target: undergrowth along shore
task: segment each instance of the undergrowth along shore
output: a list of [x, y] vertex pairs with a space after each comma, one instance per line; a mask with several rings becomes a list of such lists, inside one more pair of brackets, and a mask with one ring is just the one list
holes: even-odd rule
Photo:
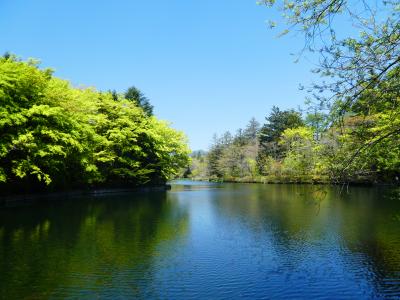
[[291, 177], [287, 176], [261, 176], [259, 177], [248, 177], [236, 178], [232, 177], [228, 178], [203, 177], [199, 178], [184, 178], [184, 179], [196, 181], [218, 182], [219, 183], [246, 183], [269, 184], [310, 184], [333, 185], [361, 185], [368, 186], [375, 185], [396, 186], [400, 186], [400, 180], [389, 182], [372, 181], [367, 178], [359, 177], [361, 178], [355, 178], [351, 181], [333, 181], [328, 178], [328, 176], [295, 176]]

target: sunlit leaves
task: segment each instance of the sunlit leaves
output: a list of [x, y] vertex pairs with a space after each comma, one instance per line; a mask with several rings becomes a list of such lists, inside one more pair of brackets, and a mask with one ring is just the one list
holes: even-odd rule
[[111, 93], [101, 93], [91, 88], [75, 89], [68, 82], [52, 77], [50, 70], [40, 70], [34, 61], [22, 62], [14, 56], [0, 58], [0, 160], [1, 164], [0, 181], [13, 186], [24, 183], [30, 186], [41, 183], [52, 186], [80, 186], [97, 183], [138, 185], [152, 182], [161, 183], [178, 172], [180, 168], [188, 163], [188, 150], [185, 137], [154, 117], [150, 117], [135, 102], [113, 97]]

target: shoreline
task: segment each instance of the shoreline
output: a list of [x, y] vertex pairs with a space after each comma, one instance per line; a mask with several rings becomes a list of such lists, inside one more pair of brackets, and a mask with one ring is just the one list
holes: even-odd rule
[[0, 195], [0, 207], [4, 207], [11, 203], [27, 201], [42, 200], [54, 198], [58, 198], [57, 201], [62, 200], [88, 195], [95, 196], [102, 196], [110, 194], [121, 194], [126, 193], [141, 192], [166, 191], [171, 189], [171, 184], [163, 184], [165, 185], [143, 186], [136, 187], [108, 188], [94, 188], [73, 190], [69, 190], [57, 192], [43, 192], [19, 194]]
[[300, 185], [320, 185], [353, 186], [374, 186], [378, 187], [383, 186], [389, 186], [393, 187], [400, 186], [400, 182], [394, 183], [396, 182], [382, 182], [362, 181], [340, 182], [334, 182], [326, 180], [297, 180], [293, 179], [281, 180], [277, 178], [274, 179], [270, 178], [254, 179], [256, 178], [248, 179], [250, 178], [228, 179], [224, 179], [202, 178], [183, 178], [183, 179], [195, 181], [213, 182], [218, 183], [234, 183], [257, 184], [289, 184], [293, 185], [297, 184]]

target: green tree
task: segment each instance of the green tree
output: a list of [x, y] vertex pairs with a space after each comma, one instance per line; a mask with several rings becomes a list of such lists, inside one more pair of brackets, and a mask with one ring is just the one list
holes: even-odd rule
[[311, 113], [308, 113], [305, 118], [304, 123], [308, 126], [313, 129], [314, 133], [314, 138], [319, 141], [322, 137], [323, 132], [325, 131], [328, 126], [328, 119], [326, 115], [322, 112], [315, 110]]
[[[314, 0], [310, 1], [300, 0], [278, 2], [266, 0], [264, 4], [277, 7], [283, 11], [288, 27], [298, 30], [304, 34], [306, 42], [305, 49], [320, 53], [319, 66], [312, 71], [319, 74], [325, 79], [314, 84], [310, 89], [317, 106], [322, 107], [330, 107], [330, 125], [335, 132], [338, 127], [343, 138], [336, 135], [333, 139], [342, 146], [336, 147], [344, 164], [337, 162], [341, 169], [336, 169], [335, 176], [339, 178], [347, 178], [358, 175], [359, 171], [372, 173], [377, 172], [382, 174], [399, 164], [391, 159], [392, 155], [384, 151], [390, 145], [393, 153], [397, 154], [400, 137], [400, 127], [398, 122], [399, 108], [400, 28], [400, 8], [397, 1], [366, 1]], [[342, 31], [336, 35], [337, 28], [344, 28], [337, 23], [336, 18], [341, 22], [349, 22], [348, 26], [353, 28], [347, 36]], [[349, 116], [358, 122], [348, 129]], [[346, 138], [350, 132], [358, 137], [354, 138]], [[387, 157], [390, 163], [384, 163]], [[378, 165], [385, 166], [383, 170]], [[345, 17], [335, 18], [339, 15]], [[370, 161], [374, 157], [375, 162]]]
[[261, 127], [259, 122], [253, 117], [254, 118], [251, 118], [246, 127], [244, 130], [243, 134], [246, 140], [249, 142], [253, 141], [254, 142], [257, 140]]
[[[12, 58], [5, 58], [0, 61], [0, 113], [1, 117], [0, 128], [0, 142], [1, 180], [9, 186], [15, 187], [22, 183], [28, 189], [39, 189], [50, 184], [62, 186], [72, 177], [76, 178], [76, 174], [81, 174], [82, 178], [91, 178], [96, 175], [96, 171], [92, 164], [92, 159], [83, 159], [90, 156], [91, 151], [86, 147], [91, 141], [94, 131], [87, 126], [80, 126], [81, 115], [75, 114], [55, 101], [61, 101], [68, 94], [56, 92], [58, 96], [53, 102], [49, 87], [60, 87], [52, 77], [51, 70], [39, 70], [35, 61], [22, 62]], [[80, 179], [75, 183], [82, 183]]]
[[227, 131], [224, 135], [225, 139], [221, 138], [220, 140], [217, 135], [213, 135], [213, 141], [207, 156], [208, 174], [210, 178], [221, 178], [223, 177], [223, 173], [220, 169], [219, 160], [221, 159], [223, 152], [224, 148], [231, 142], [232, 138], [231, 134]]
[[266, 119], [266, 123], [262, 127], [260, 131], [259, 137], [260, 147], [260, 156], [269, 155], [276, 159], [283, 157], [284, 153], [284, 148], [278, 143], [280, 138], [282, 134], [286, 129], [295, 128], [305, 125], [301, 117], [300, 113], [293, 110], [289, 110], [281, 111], [278, 107], [274, 106], [270, 114]]
[[280, 140], [280, 144], [284, 145], [287, 150], [286, 156], [283, 160], [283, 172], [292, 176], [300, 176], [300, 178], [309, 175], [313, 175], [315, 172], [315, 168], [318, 161], [317, 152], [318, 147], [314, 137], [314, 132], [312, 128], [306, 127], [300, 127], [292, 129], [287, 129], [284, 131]]
[[150, 103], [149, 99], [138, 89], [133, 86], [128, 88], [126, 92], [124, 93], [124, 97], [129, 100], [135, 102], [138, 106], [142, 108], [145, 113], [149, 116], [153, 116], [153, 107]]
[[103, 93], [92, 89], [75, 89], [66, 81], [53, 77], [50, 69], [40, 70], [36, 61], [20, 61], [13, 55], [0, 58], [0, 188], [2, 192], [16, 190], [21, 191], [21, 186], [27, 190], [37, 190], [92, 186], [93, 185], [117, 185], [132, 186], [146, 184], [163, 183], [178, 173], [180, 169], [188, 164], [188, 150], [186, 137], [181, 133], [174, 130], [166, 123], [145, 115], [142, 109], [128, 99], [115, 99], [110, 92]]

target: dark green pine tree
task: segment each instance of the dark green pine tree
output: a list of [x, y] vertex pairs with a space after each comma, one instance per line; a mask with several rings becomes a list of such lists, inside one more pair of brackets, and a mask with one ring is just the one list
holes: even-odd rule
[[289, 128], [296, 128], [305, 125], [301, 117], [300, 113], [293, 110], [289, 110], [281, 111], [278, 107], [274, 106], [270, 114], [266, 119], [266, 123], [262, 127], [260, 131], [259, 137], [260, 147], [260, 155], [266, 155], [271, 156], [276, 159], [283, 157], [285, 153], [284, 149], [278, 143], [279, 139], [284, 131]]
[[125, 98], [132, 101], [136, 102], [137, 105], [142, 108], [145, 113], [149, 116], [153, 116], [153, 107], [150, 103], [148, 98], [144, 96], [144, 95], [140, 90], [133, 86], [128, 88], [124, 95]]

